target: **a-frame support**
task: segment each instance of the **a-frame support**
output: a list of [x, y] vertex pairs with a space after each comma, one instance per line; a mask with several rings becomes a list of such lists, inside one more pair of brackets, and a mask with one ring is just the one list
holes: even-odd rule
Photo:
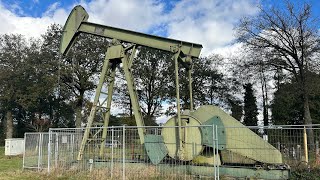
[[[181, 63], [188, 70], [190, 101], [189, 109], [193, 111], [192, 88], [192, 82], [191, 78], [192, 64], [191, 59], [199, 57], [202, 48], [201, 44], [192, 43], [184, 41], [150, 35], [123, 29], [87, 22], [89, 16], [83, 7], [77, 5], [70, 14], [63, 29], [60, 47], [60, 52], [63, 54], [67, 54], [79, 34], [84, 33], [91, 34], [97, 36], [114, 39], [113, 43], [107, 50], [105, 59], [98, 86], [97, 87], [92, 109], [90, 113], [78, 156], [78, 160], [81, 160], [86, 145], [89, 140], [90, 130], [93, 124], [94, 119], [98, 111], [102, 111], [104, 113], [103, 117], [104, 121], [104, 128], [102, 138], [98, 139], [102, 144], [100, 152], [101, 156], [103, 153], [103, 149], [107, 133], [107, 126], [109, 122], [115, 71], [118, 64], [122, 63], [126, 79], [134, 113], [137, 125], [141, 143], [144, 144], [144, 135], [145, 131], [143, 128], [144, 125], [132, 76], [130, 69], [134, 52], [131, 53], [131, 58], [129, 58], [128, 50], [132, 48], [134, 49], [136, 45], [149, 47], [165, 51], [174, 53], [177, 102], [177, 123], [179, 126], [179, 131], [180, 147], [183, 147], [183, 134], [181, 130], [180, 102], [179, 89], [179, 84], [178, 63]], [[108, 81], [108, 93], [102, 92], [102, 87], [106, 80]], [[105, 94], [109, 97], [100, 103], [99, 101], [101, 94]], [[132, 44], [132, 46], [123, 48], [125, 47], [119, 42]], [[92, 140], [97, 139], [96, 136], [102, 131], [100, 130], [94, 134]], [[106, 108], [104, 105], [107, 100]]]
[[[143, 127], [144, 126], [144, 122], [142, 118], [141, 110], [139, 105], [138, 100], [137, 94], [134, 83], [131, 70], [130, 70], [135, 52], [135, 45], [130, 46], [125, 48], [123, 46], [119, 41], [114, 39], [109, 47], [108, 47], [101, 74], [100, 75], [99, 83], [97, 87], [95, 96], [93, 104], [82, 141], [81, 143], [80, 150], [78, 156], [78, 160], [81, 160], [84, 153], [85, 149], [87, 143], [90, 138], [90, 130], [93, 124], [95, 116], [99, 110], [105, 109], [103, 118], [104, 120], [102, 136], [99, 140], [101, 141], [100, 152], [100, 156], [104, 155], [103, 154], [105, 141], [107, 136], [107, 127], [109, 123], [110, 113], [114, 84], [116, 69], [121, 62], [124, 71], [125, 77], [127, 84], [136, 122], [138, 127], [138, 132], [141, 144], [144, 144], [144, 139], [145, 131]], [[107, 93], [101, 91], [106, 79], [108, 83]], [[107, 94], [107, 100], [100, 102], [100, 98], [101, 94]], [[128, 52], [131, 48], [131, 54]], [[103, 106], [106, 101], [106, 107]]]

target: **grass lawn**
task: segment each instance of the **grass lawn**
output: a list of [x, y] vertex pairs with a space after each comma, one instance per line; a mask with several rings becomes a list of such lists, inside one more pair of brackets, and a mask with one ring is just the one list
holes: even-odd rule
[[22, 168], [22, 155], [20, 156], [5, 156], [5, 147], [0, 147], [0, 172], [11, 171], [17, 170], [21, 170]]
[[7, 180], [16, 180], [14, 179], [29, 180], [46, 179], [46, 177], [41, 174], [37, 172], [29, 171], [23, 171], [22, 169], [22, 165], [23, 159], [22, 155], [18, 156], [5, 156], [5, 147], [0, 147], [0, 179]]
[[54, 180], [59, 179], [57, 180], [82, 179], [86, 179], [88, 178], [76, 176], [72, 177], [71, 177], [67, 175], [53, 174], [49, 175], [45, 172], [47, 171], [41, 172], [40, 172], [32, 170], [24, 170], [22, 169], [23, 165], [23, 159], [22, 155], [18, 156], [5, 156], [5, 147], [0, 147], [0, 180], [45, 180], [49, 179], [50, 180]]

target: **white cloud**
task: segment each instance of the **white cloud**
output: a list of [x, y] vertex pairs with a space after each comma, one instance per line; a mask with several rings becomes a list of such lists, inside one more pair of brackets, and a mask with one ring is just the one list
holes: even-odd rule
[[46, 16], [50, 16], [48, 17], [52, 16], [57, 9], [59, 5], [59, 2], [54, 2], [56, 3], [51, 4], [44, 13], [43, 16], [45, 17]]
[[19, 3], [15, 1], [16, 2], [12, 2], [12, 3], [8, 5], [10, 11], [14, 12], [20, 15], [23, 15], [24, 13], [23, 9], [20, 7]]
[[204, 48], [202, 54], [206, 56], [212, 53], [214, 49], [223, 47], [231, 43], [235, 40], [234, 33], [234, 26], [241, 16], [248, 15], [253, 15], [258, 12], [257, 3], [256, 1], [246, 0], [226, 0], [222, 1], [194, 0], [185, 0], [177, 2], [170, 11], [166, 11], [164, 2], [162, 1], [139, 0], [141, 1], [125, 0], [120, 1], [114, 0], [107, 1], [103, 0], [96, 0], [89, 3], [82, 2], [82, 4], [86, 9], [91, 17], [90, 21], [132, 30], [143, 32], [147, 32], [151, 30], [153, 32], [167, 32], [168, 37], [203, 44]]
[[239, 18], [245, 15], [255, 15], [258, 11], [257, 4], [248, 0], [241, 0], [235, 1], [231, 0], [219, 1], [195, 0], [185, 0], [176, 4], [170, 15], [174, 19], [169, 22], [168, 31], [169, 37], [187, 40], [188, 41], [201, 43], [204, 47], [202, 54], [206, 56], [210, 54], [214, 49], [223, 47], [231, 43], [235, 39], [234, 32], [235, 23], [239, 20]]
[[[220, 1], [212, 0], [183, 0], [175, 3], [170, 10], [166, 9], [165, 1], [153, 0], [98, 0], [86, 1], [80, 0], [80, 4], [85, 7], [90, 17], [88, 21], [143, 32], [165, 32], [169, 37], [203, 44], [204, 48], [202, 54], [206, 56], [212, 53], [213, 50], [228, 45], [234, 41], [234, 26], [241, 16], [248, 15], [255, 15], [258, 11], [256, 4], [253, 0], [218, 0]], [[2, 26], [0, 33], [19, 33], [29, 37], [34, 36], [38, 37], [42, 33], [44, 33], [48, 26], [53, 23], [58, 23], [63, 25], [72, 7], [60, 7], [58, 2], [51, 4], [43, 14], [39, 18], [24, 16], [22, 18], [23, 9], [16, 4], [11, 9], [7, 9], [2, 5], [0, 0], [0, 19]], [[37, 4], [37, 0], [33, 1]]]
[[155, 25], [160, 23], [164, 21], [163, 14], [164, 8], [163, 4], [159, 3], [158, 1], [142, 0], [135, 1], [131, 0], [108, 0], [110, 1], [102, 0], [97, 0], [87, 3], [81, 3], [88, 12], [90, 21], [108, 25], [137, 31], [144, 32], [151, 28]]
[[225, 58], [231, 59], [235, 58], [239, 58], [239, 54], [243, 54], [243, 44], [241, 43], [235, 43], [233, 44], [224, 46], [216, 48], [213, 50], [212, 51], [213, 54], [218, 54]]
[[28, 38], [33, 37], [38, 37], [45, 32], [48, 26], [53, 23], [58, 23], [63, 24], [66, 19], [67, 19], [68, 13], [63, 9], [58, 9], [53, 6], [57, 6], [56, 5], [50, 6], [47, 12], [44, 16], [40, 17], [34, 17], [22, 16], [18, 15], [7, 9], [2, 5], [0, 0], [0, 21], [1, 23], [0, 34], [11, 33], [16, 34], [20, 34], [24, 35]]

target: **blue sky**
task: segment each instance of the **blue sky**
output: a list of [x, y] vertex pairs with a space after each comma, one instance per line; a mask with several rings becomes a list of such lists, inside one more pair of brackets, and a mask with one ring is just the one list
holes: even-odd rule
[[[0, 33], [17, 33], [25, 35], [28, 37], [39, 37], [51, 23], [58, 23], [63, 25], [70, 11], [74, 5], [81, 4], [88, 12], [90, 16], [89, 21], [147, 33], [199, 43], [204, 44], [203, 55], [209, 55], [216, 50], [223, 49], [232, 45], [235, 39], [234, 34], [234, 28], [240, 17], [247, 16], [253, 16], [259, 13], [257, 6], [260, 2], [265, 7], [274, 6], [283, 7], [283, 1], [279, 0], [0, 0], [0, 21], [2, 25], [0, 29]], [[313, 5], [313, 12], [315, 16], [320, 16], [320, 0], [306, 0]], [[290, 0], [295, 3], [302, 2], [299, 0]]]
[[44, 12], [46, 12], [49, 7], [53, 4], [58, 3], [57, 5], [60, 7], [67, 7], [73, 4], [73, 0], [65, 0], [61, 1], [53, 0], [2, 0], [2, 2], [5, 7], [6, 8], [10, 10], [16, 14], [20, 16], [27, 16], [36, 17], [40, 17], [42, 16]]
[[[6, 8], [11, 10], [17, 14], [21, 16], [41, 17], [47, 10], [50, 6], [56, 3], [58, 7], [69, 8], [73, 5], [76, 4], [82, 1], [73, 0], [0, 0], [2, 3]], [[162, 2], [165, 6], [165, 11], [163, 12], [169, 12], [179, 0], [161, 0], [158, 2]], [[283, 1], [279, 0], [262, 0], [260, 1], [251, 1], [260, 3], [259, 2], [264, 5], [270, 5], [283, 6]], [[318, 0], [307, 0], [306, 2], [312, 3], [313, 7], [313, 11], [315, 15], [319, 16], [320, 14], [320, 1]], [[300, 0], [291, 0], [290, 2], [296, 3], [297, 2], [302, 1]], [[93, 0], [82, 0], [83, 3], [84, 2], [90, 2]]]
[[[3, 4], [6, 8], [11, 10], [20, 15], [23, 16], [41, 17], [43, 13], [47, 11], [48, 7], [49, 7], [53, 4], [58, 3], [57, 6], [67, 8], [75, 4], [77, 4], [82, 1], [72, 0], [22, 0], [1, 0]], [[179, 1], [177, 0], [168, 0], [165, 2], [166, 8], [166, 10], [169, 10], [173, 8], [175, 2]], [[91, 0], [85, 0], [81, 2], [91, 2]]]

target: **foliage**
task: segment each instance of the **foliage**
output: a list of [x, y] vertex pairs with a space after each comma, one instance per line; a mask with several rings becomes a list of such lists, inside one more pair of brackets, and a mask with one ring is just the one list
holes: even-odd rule
[[82, 116], [81, 112], [83, 108], [85, 102], [85, 94], [95, 89], [95, 76], [100, 72], [104, 57], [105, 50], [108, 44], [107, 40], [102, 38], [93, 36], [92, 35], [82, 34], [78, 36], [74, 44], [71, 48], [70, 51], [66, 57], [60, 57], [59, 48], [61, 36], [61, 27], [57, 25], [52, 25], [43, 37], [44, 39], [44, 49], [46, 49], [47, 54], [46, 58], [53, 59], [58, 63], [60, 69], [59, 74], [61, 81], [60, 87], [62, 91], [60, 91], [62, 98], [66, 98], [72, 101], [76, 114], [76, 127], [81, 127], [81, 122]]
[[27, 80], [28, 76], [25, 71], [26, 71], [25, 67], [27, 60], [27, 54], [26, 56], [27, 46], [26, 41], [22, 35], [0, 35], [0, 81], [1, 85], [0, 90], [0, 99], [2, 108], [5, 112], [6, 128], [6, 138], [13, 138], [13, 112], [14, 108], [18, 103], [19, 98], [23, 97], [23, 91], [27, 86]]
[[[192, 65], [193, 65], [192, 78], [192, 86], [193, 102], [195, 107], [199, 107], [199, 106], [208, 104], [215, 105], [223, 105], [224, 102], [227, 102], [228, 93], [228, 89], [224, 80], [222, 73], [219, 73], [214, 65], [214, 61], [218, 61], [222, 58], [218, 56], [213, 56], [210, 58], [206, 58], [206, 57], [198, 59], [193, 60]], [[182, 105], [182, 109], [189, 109], [189, 85], [188, 74], [187, 70], [180, 64], [179, 73], [179, 80], [180, 84], [179, 88], [180, 92], [180, 96]], [[169, 98], [170, 102], [175, 102], [176, 99], [174, 73], [173, 64], [170, 72], [172, 73], [170, 82], [171, 82], [169, 93]]]
[[301, 96], [296, 89], [297, 89], [296, 84], [297, 83], [284, 83], [286, 84], [281, 84], [279, 89], [275, 92], [273, 102], [271, 106], [272, 108], [272, 117], [273, 123], [278, 125], [287, 124], [303, 124], [303, 107], [301, 103]]
[[[272, 106], [272, 115], [273, 123], [278, 125], [285, 124], [291, 125], [294, 124], [304, 124], [303, 117], [303, 104], [301, 103], [302, 95], [298, 89], [298, 85], [293, 79], [292, 81], [286, 82], [279, 84], [278, 90], [275, 92], [273, 101]], [[310, 112], [314, 123], [320, 123], [320, 114], [319, 110], [320, 106], [320, 87], [318, 82], [320, 81], [320, 76], [314, 73], [310, 73], [309, 76], [310, 78], [308, 83], [311, 85], [310, 92]]]
[[306, 168], [295, 169], [290, 175], [290, 179], [294, 180], [298, 179], [311, 180], [319, 179], [320, 175], [320, 169], [317, 167], [313, 168], [310, 168], [312, 169]]
[[319, 52], [319, 37], [317, 34], [318, 31], [314, 19], [312, 18], [311, 7], [309, 3], [299, 4], [300, 3], [293, 4], [287, 1], [285, 10], [273, 7], [269, 8], [267, 7], [261, 8], [261, 12], [257, 17], [245, 18], [242, 20], [238, 28], [238, 40], [244, 43], [254, 51], [257, 51], [267, 57], [264, 63], [269, 66], [282, 69], [288, 71], [295, 79], [302, 94], [302, 102], [304, 106], [303, 110], [304, 114], [304, 122], [307, 124], [312, 124], [309, 107], [309, 87], [307, 83], [308, 79], [307, 72], [312, 69], [312, 65], [318, 64], [314, 57]]
[[239, 121], [241, 121], [243, 114], [243, 108], [240, 101], [236, 99], [235, 100], [233, 99], [228, 99], [229, 101], [229, 103], [231, 107], [231, 113], [232, 111], [231, 116], [233, 117]]
[[[7, 137], [23, 137], [24, 131], [46, 131], [50, 127], [73, 127], [74, 123], [73, 118], [74, 110], [72, 109], [73, 101], [72, 91], [63, 86], [62, 82], [69, 83], [58, 79], [66, 76], [65, 66], [60, 62], [62, 58], [59, 52], [59, 45], [61, 34], [61, 27], [57, 25], [52, 25], [44, 35], [39, 39], [30, 39], [28, 44], [22, 35], [2, 35], [0, 38], [1, 42], [0, 51], [0, 78], [1, 86], [0, 90], [1, 118], [2, 130], [6, 130]], [[79, 88], [84, 91], [93, 89], [94, 85], [92, 84], [94, 74], [98, 71], [101, 58], [101, 52], [103, 48], [99, 48], [103, 42], [100, 40], [87, 48], [82, 49], [77, 46], [79, 51], [88, 54], [93, 49], [97, 52], [97, 56], [92, 56], [95, 60], [82, 57], [84, 63], [77, 63], [79, 68], [75, 68], [79, 75]], [[92, 62], [97, 62], [94, 67], [90, 69]], [[93, 71], [90, 77], [85, 72], [89, 72]], [[18, 128], [15, 135], [13, 130]], [[86, 83], [90, 80], [91, 84]], [[91, 41], [87, 39], [90, 45]]]
[[194, 66], [193, 68], [194, 70], [192, 78], [193, 78], [193, 92], [196, 105], [210, 104], [213, 105], [222, 105], [225, 100], [226, 94], [227, 96], [228, 89], [223, 81], [223, 74], [218, 72], [213, 65], [213, 61], [220, 61], [221, 57], [215, 56], [211, 57], [213, 58], [202, 58], [198, 60], [194, 61]]
[[258, 109], [256, 103], [256, 98], [254, 95], [252, 84], [249, 83], [244, 85], [245, 92], [244, 95], [244, 119], [243, 123], [247, 126], [257, 126], [258, 122], [257, 116], [258, 114]]
[[[169, 65], [171, 62], [171, 54], [164, 51], [159, 50], [146, 47], [137, 47], [138, 51], [133, 60], [131, 69], [134, 80], [134, 84], [136, 87], [138, 98], [139, 104], [141, 108], [144, 121], [145, 125], [156, 125], [155, 119], [162, 114], [162, 103], [167, 99], [168, 95], [169, 76], [170, 74], [168, 70]], [[117, 78], [115, 86], [115, 102], [118, 107], [123, 108], [125, 113], [129, 115], [129, 119], [134, 119], [133, 114], [132, 105], [127, 87], [127, 83], [124, 77], [124, 73], [120, 67], [120, 73], [117, 73]]]
[[139, 100], [144, 116], [145, 125], [156, 125], [155, 118], [161, 115], [162, 105], [168, 95], [168, 86], [170, 82], [169, 78], [172, 73], [168, 72], [171, 61], [171, 54], [166, 52], [150, 48], [145, 47], [141, 47], [137, 56], [134, 60], [132, 68], [132, 73], [135, 79], [136, 84], [138, 93]]

